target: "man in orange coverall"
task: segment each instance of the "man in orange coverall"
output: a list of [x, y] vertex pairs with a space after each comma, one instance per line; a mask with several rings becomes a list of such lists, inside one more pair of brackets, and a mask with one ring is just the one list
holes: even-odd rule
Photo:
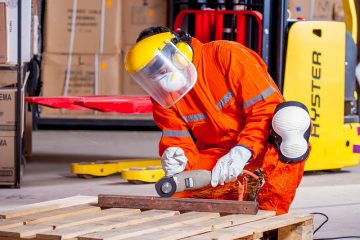
[[[238, 43], [229, 41], [214, 41], [205, 44], [183, 32], [176, 33], [167, 28], [156, 26], [144, 30], [140, 34], [136, 44], [130, 49], [125, 58], [125, 68], [134, 80], [152, 97], [154, 121], [162, 131], [159, 149], [163, 167], [168, 177], [184, 171], [199, 169], [212, 170], [211, 191], [200, 197], [222, 199], [239, 199], [234, 187], [244, 170], [254, 171], [259, 168], [263, 169], [265, 183], [260, 190], [257, 200], [261, 209], [274, 210], [279, 214], [287, 213], [303, 174], [304, 164], [309, 152], [310, 119], [306, 107], [297, 102], [286, 102], [275, 84], [267, 72], [266, 66], [260, 57], [253, 51]], [[176, 193], [174, 197], [197, 197], [198, 190]], [[272, 132], [273, 141], [269, 141], [269, 132]]]

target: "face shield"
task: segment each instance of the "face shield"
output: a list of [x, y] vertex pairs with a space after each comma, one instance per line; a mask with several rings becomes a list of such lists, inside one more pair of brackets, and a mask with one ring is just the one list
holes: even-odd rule
[[156, 50], [155, 54], [152, 60], [139, 70], [130, 74], [133, 79], [156, 101], [165, 108], [169, 108], [179, 101], [189, 90], [191, 90], [195, 83], [197, 78], [196, 70], [194, 66], [178, 48], [170, 41], [166, 41], [166, 45], [160, 50]]

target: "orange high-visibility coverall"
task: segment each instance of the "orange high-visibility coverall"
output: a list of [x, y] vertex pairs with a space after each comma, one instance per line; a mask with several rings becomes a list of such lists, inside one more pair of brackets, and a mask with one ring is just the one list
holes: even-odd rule
[[[191, 44], [194, 51], [194, 58], [193, 63], [197, 70], [198, 78], [194, 87], [177, 103], [169, 109], [164, 109], [154, 101], [154, 120], [162, 131], [162, 135], [159, 146], [159, 154], [162, 155], [166, 148], [175, 146], [184, 149], [188, 161], [185, 170], [203, 169], [212, 170], [219, 158], [228, 153], [231, 148], [237, 145], [245, 146], [252, 151], [252, 156], [245, 169], [252, 171], [261, 167], [264, 173], [265, 183], [260, 191], [257, 199], [260, 209], [274, 210], [279, 214], [287, 213], [303, 174], [304, 162], [289, 164], [281, 162], [277, 151], [268, 141], [268, 137], [272, 119], [276, 106], [285, 100], [267, 72], [266, 66], [260, 57], [251, 50], [238, 43], [227, 41], [216, 41], [204, 44], [193, 37]], [[196, 190], [178, 193], [173, 197], [192, 197]], [[217, 188], [225, 188], [231, 183], [227, 183], [223, 186], [217, 186]], [[227, 195], [220, 199], [230, 199]]]

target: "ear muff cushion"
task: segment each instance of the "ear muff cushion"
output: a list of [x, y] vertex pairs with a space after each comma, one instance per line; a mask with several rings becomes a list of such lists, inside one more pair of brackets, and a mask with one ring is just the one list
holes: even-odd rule
[[178, 69], [182, 69], [186, 68], [189, 64], [187, 63], [190, 63], [186, 60], [186, 56], [185, 56], [178, 52], [177, 52], [173, 55], [172, 59], [174, 64]]
[[180, 42], [176, 44], [176, 47], [187, 57], [190, 62], [194, 61], [193, 60], [193, 50], [192, 48], [188, 43], [184, 42]]

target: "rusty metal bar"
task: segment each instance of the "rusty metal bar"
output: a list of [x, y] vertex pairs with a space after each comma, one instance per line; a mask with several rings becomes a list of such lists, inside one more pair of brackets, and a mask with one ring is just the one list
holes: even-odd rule
[[146, 196], [134, 196], [112, 195], [100, 194], [98, 197], [98, 203], [101, 208], [125, 208], [152, 209], [187, 211], [214, 212], [233, 214], [249, 214], [253, 215], [257, 214], [258, 210], [258, 203], [251, 201], [222, 200], [203, 199], [183, 198], [165, 198]]

